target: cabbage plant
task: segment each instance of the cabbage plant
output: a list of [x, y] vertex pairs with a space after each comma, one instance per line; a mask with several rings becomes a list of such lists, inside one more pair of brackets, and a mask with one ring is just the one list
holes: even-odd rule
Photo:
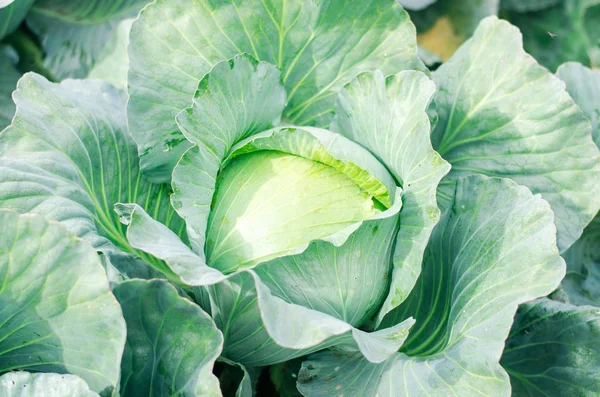
[[[137, 206], [119, 205], [118, 210], [129, 225], [127, 236], [131, 245], [165, 261], [172, 281], [193, 286], [213, 285], [196, 293], [201, 304], [210, 311], [227, 339], [224, 356], [255, 367], [287, 360], [338, 343], [353, 345], [376, 363], [400, 347], [411, 320], [371, 334], [358, 329], [374, 316], [375, 325], [408, 294], [418, 275], [424, 245], [439, 214], [435, 200], [436, 186], [449, 167], [431, 147], [426, 109], [436, 88], [423, 72], [398, 69], [402, 64], [420, 67], [414, 39], [405, 45], [413, 55], [404, 55], [405, 49], [377, 48], [379, 40], [353, 47], [357, 61], [344, 79], [356, 79], [335, 99], [320, 93], [326, 86], [316, 86], [300, 54], [288, 61], [298, 68], [280, 72], [274, 64], [242, 54], [216, 64], [196, 86], [192, 105], [174, 115], [172, 126], [180, 131], [142, 153], [142, 164], [156, 165], [152, 174], [158, 179], [174, 154], [186, 149], [172, 171], [172, 205], [186, 222], [191, 250]], [[398, 26], [390, 33], [365, 19], [359, 21], [372, 36], [384, 36], [384, 43], [411, 32], [404, 11], [392, 3], [383, 26]], [[138, 98], [132, 85], [129, 107], [130, 119], [149, 124], [147, 96]], [[144, 10], [132, 29], [131, 46], [147, 18], [158, 18], [172, 6], [157, 4]], [[358, 112], [362, 98], [368, 97], [381, 107], [382, 117], [373, 128], [366, 112]], [[358, 73], [374, 64], [386, 65], [399, 71], [387, 78], [382, 71]], [[297, 92], [297, 119], [294, 125], [289, 109], [292, 92]], [[144, 77], [136, 72], [140, 60], [131, 56], [130, 81]], [[322, 62], [340, 66], [342, 53], [337, 53]], [[330, 72], [328, 85], [341, 85], [339, 73]], [[315, 45], [340, 46], [325, 37], [315, 39]], [[294, 77], [288, 89], [281, 72]], [[248, 311], [242, 324], [237, 309]], [[172, 112], [172, 109], [152, 108], [151, 112]], [[359, 6], [375, 11], [377, 4]], [[153, 137], [138, 134], [133, 135], [147, 141]], [[373, 12], [371, 21], [376, 22], [379, 14]]]
[[[469, 40], [434, 73], [419, 59], [415, 29], [403, 7], [391, 0], [325, 1], [156, 0], [142, 9], [129, 32], [127, 93], [98, 79], [51, 81], [32, 72], [22, 76], [13, 95], [16, 110], [10, 125], [0, 135], [0, 368], [0, 385], [11, 392], [24, 385], [70, 390], [73, 395], [131, 396], [166, 395], [219, 396], [232, 388], [214, 365], [240, 371], [233, 393], [250, 396], [261, 366], [298, 364], [294, 387], [305, 396], [509, 395], [513, 390], [552, 390], [553, 385], [528, 377], [520, 363], [530, 359], [528, 323], [540, 317], [547, 326], [540, 338], [600, 353], [593, 336], [600, 326], [592, 308], [572, 316], [568, 305], [543, 298], [559, 288], [567, 270], [561, 255], [576, 243], [600, 207], [600, 153], [593, 141], [591, 123], [566, 90], [564, 83], [524, 52], [518, 29], [494, 17], [484, 19]], [[584, 389], [595, 391], [596, 361], [582, 361]], [[579, 339], [549, 331], [589, 323]], [[113, 28], [131, 9], [116, 1], [114, 11]], [[568, 372], [556, 375], [564, 383], [577, 378]], [[552, 353], [544, 360], [552, 365], [559, 355]], [[61, 9], [79, 16], [81, 7]]]

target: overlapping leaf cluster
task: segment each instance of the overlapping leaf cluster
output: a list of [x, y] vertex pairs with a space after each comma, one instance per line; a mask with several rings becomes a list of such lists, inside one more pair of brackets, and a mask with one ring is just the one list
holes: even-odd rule
[[355, 396], [600, 395], [600, 72], [596, 71], [600, 44], [593, 21], [600, 8], [595, 1], [547, 1], [240, 0], [120, 0], [77, 2], [68, 0], [0, 1], [0, 128], [0, 200], [0, 396], [32, 395], [39, 396]]

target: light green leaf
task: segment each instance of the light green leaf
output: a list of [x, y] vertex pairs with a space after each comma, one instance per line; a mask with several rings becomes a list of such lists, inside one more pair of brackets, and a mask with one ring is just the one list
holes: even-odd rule
[[[398, 211], [401, 203], [398, 199], [395, 210], [380, 214], [380, 206], [372, 199], [378, 199], [387, 206], [392, 204], [390, 194], [395, 191], [394, 181], [387, 171], [369, 152], [343, 137], [325, 130], [305, 128], [304, 129], [288, 128], [278, 129], [259, 134], [241, 142], [219, 176], [208, 225], [206, 249], [208, 264], [225, 272], [257, 265], [275, 258], [304, 252], [312, 240], [325, 240], [339, 247], [366, 219], [394, 216]], [[372, 170], [394, 190], [389, 191], [383, 183], [361, 167]], [[388, 258], [382, 259], [387, 272]], [[394, 234], [395, 229], [392, 225], [390, 236]], [[234, 189], [238, 194], [227, 194]]]
[[21, 372], [11, 372], [4, 375], [0, 376], [0, 397], [98, 397], [98, 394], [90, 390], [87, 384], [79, 377], [72, 375], [67, 375], [48, 373], [40, 373], [34, 374], [19, 371]]
[[543, 298], [521, 305], [518, 311], [502, 357], [501, 364], [510, 375], [513, 397], [525, 396], [597, 396], [600, 392], [600, 309], [592, 306], [577, 307]]
[[[295, 304], [290, 304], [274, 295], [261, 281], [256, 273], [249, 271], [254, 279], [257, 297], [264, 326], [268, 333], [280, 346], [295, 349], [311, 349], [316, 352], [316, 339], [321, 343], [332, 345], [331, 341], [326, 340], [333, 335], [340, 335], [347, 332], [341, 340], [346, 349], [359, 352], [368, 360], [372, 362], [380, 362], [384, 360], [400, 348], [406, 339], [409, 329], [415, 323], [411, 317], [399, 324], [370, 333], [365, 332], [355, 328], [344, 322], [326, 314]], [[329, 326], [333, 331], [327, 329]]]
[[43, 66], [58, 80], [69, 78], [86, 78], [107, 44], [114, 41], [113, 37], [118, 25], [118, 21], [113, 21], [97, 25], [80, 25], [67, 22], [40, 14], [33, 12], [27, 17], [27, 25], [37, 35], [44, 53]]
[[214, 363], [220, 353], [224, 339], [210, 317], [192, 302], [179, 296], [176, 289], [167, 282], [160, 280], [130, 280], [119, 284], [113, 291], [122, 308], [127, 326], [127, 341], [121, 365], [121, 394], [128, 396], [164, 396], [179, 395], [204, 397], [213, 396], [221, 396], [218, 379], [211, 373]]
[[375, 216], [378, 212], [370, 195], [360, 189], [358, 185], [340, 171], [324, 164], [297, 156], [270, 151], [247, 154], [238, 157], [225, 167], [217, 180], [218, 187], [214, 199], [214, 207], [211, 211], [208, 224], [206, 249], [207, 263], [225, 273], [230, 273], [239, 269], [249, 268], [276, 258], [304, 251], [311, 241], [325, 238], [349, 228], [353, 232], [361, 222]]
[[[261, 285], [259, 296], [255, 278], [246, 272], [238, 274], [223, 282], [207, 287], [209, 299], [209, 306], [205, 308], [211, 315], [225, 338], [223, 357], [250, 367], [264, 366], [298, 357], [342, 341], [341, 335], [349, 331], [351, 327], [342, 321], [321, 313], [301, 307], [301, 313], [292, 312], [289, 304], [272, 296], [265, 285]], [[263, 300], [258, 298], [265, 298], [270, 307], [262, 307]], [[273, 336], [268, 333], [272, 328], [278, 333]], [[276, 337], [284, 338], [276, 342]], [[286, 320], [293, 320], [289, 324]]]
[[422, 72], [404, 71], [387, 78], [380, 72], [362, 74], [342, 90], [336, 104], [336, 117], [332, 123], [331, 128], [369, 150], [385, 164], [403, 190], [402, 195], [403, 206], [400, 217], [400, 228], [396, 241], [390, 291], [378, 315], [378, 322], [390, 310], [402, 303], [412, 289], [419, 275], [424, 250], [432, 229], [440, 217], [435, 196], [438, 182], [449, 170], [448, 164], [431, 148], [429, 122], [426, 111], [435, 89], [434, 85]]
[[117, 393], [120, 370], [120, 362], [126, 335], [125, 325], [120, 307], [110, 291], [106, 275], [95, 250], [86, 243], [76, 238], [58, 223], [47, 221], [39, 215], [20, 215], [11, 211], [0, 211], [0, 223], [2, 229], [0, 243], [0, 373], [20, 369], [75, 374], [85, 380], [92, 390], [104, 396], [112, 396]]
[[228, 0], [217, 2], [202, 0], [159, 0], [142, 10], [131, 31], [129, 85], [131, 98], [128, 104], [129, 125], [142, 155], [142, 167], [154, 180], [167, 181], [177, 160], [188, 147], [174, 122], [175, 115], [189, 104], [200, 80], [217, 63], [243, 53], [273, 64], [282, 71], [282, 80], [288, 95], [285, 117], [294, 124], [326, 126], [332, 118], [335, 93], [356, 75], [367, 70], [380, 69], [387, 75], [401, 70], [424, 67], [418, 58], [414, 28], [405, 11], [392, 0], [358, 0], [310, 1], [296, 0], [254, 1]]
[[463, 45], [451, 59], [434, 72], [433, 76], [438, 88], [435, 100], [439, 121], [432, 135], [433, 146], [453, 166], [450, 174], [438, 189], [439, 204], [447, 209], [453, 192], [453, 180], [462, 175], [479, 174], [491, 176], [508, 177], [538, 193], [551, 205], [555, 215], [559, 250], [564, 251], [579, 237], [600, 207], [600, 153], [592, 141], [590, 124], [564, 89], [565, 85], [521, 49], [521, 37], [516, 27], [490, 16], [482, 22], [472, 39]]
[[251, 135], [267, 129], [279, 122], [285, 103], [285, 91], [280, 82], [280, 72], [273, 66], [264, 62], [258, 63], [249, 56], [245, 55], [218, 64], [199, 83], [192, 105], [177, 115], [177, 122], [182, 132], [188, 140], [197, 146], [191, 149], [182, 157], [174, 171], [172, 184], [174, 192], [172, 199], [173, 206], [186, 221], [192, 247], [197, 254], [204, 258], [205, 234], [211, 205], [216, 187], [216, 179], [228, 153], [234, 144]]
[[[568, 266], [567, 275], [561, 284], [561, 291], [555, 298], [567, 301], [576, 305], [589, 305], [600, 306], [600, 215], [597, 214], [590, 224], [585, 228], [582, 235], [563, 255]], [[558, 67], [557, 76], [565, 81], [567, 90], [592, 124], [592, 134], [597, 146], [600, 146], [600, 72], [585, 67], [580, 64], [569, 62]]]
[[12, 48], [7, 46], [0, 46], [0, 121], [0, 131], [1, 131], [10, 124], [15, 111], [15, 106], [11, 96], [16, 87], [17, 82], [21, 76], [21, 73], [15, 68], [18, 58], [18, 56]]
[[501, 6], [503, 9], [520, 12], [526, 12], [537, 11], [545, 9], [560, 3], [563, 0], [501, 0]]
[[252, 384], [258, 381], [252, 374], [260, 375], [260, 370], [262, 369], [252, 368], [246, 369], [243, 365], [239, 364], [238, 365], [243, 371], [243, 377], [237, 388], [236, 392], [235, 397], [253, 397], [255, 394], [255, 392], [256, 386]]
[[19, 212], [34, 212], [63, 223], [76, 235], [85, 239], [98, 249], [107, 252], [119, 251], [144, 257], [147, 261], [154, 261], [131, 247], [125, 237], [125, 231], [112, 207], [117, 201], [136, 202], [182, 235], [183, 224], [169, 204], [169, 187], [152, 184], [139, 174], [137, 149], [127, 132], [125, 113], [125, 95], [99, 80], [65, 81], [59, 84], [50, 83], [39, 75], [27, 74], [19, 82], [14, 97], [17, 109], [13, 124], [0, 135], [0, 207], [13, 209]]
[[600, 71], [588, 68], [578, 63], [572, 62], [568, 62], [559, 67], [556, 74], [559, 78], [565, 82], [567, 91], [571, 96], [575, 102], [581, 109], [586, 117], [591, 121], [592, 127], [592, 136], [597, 146], [600, 147]]
[[598, 21], [600, 17], [600, 0], [565, 0], [558, 2], [554, 6], [535, 13], [523, 13], [514, 12], [507, 15], [508, 19], [522, 31], [525, 50], [534, 56], [538, 62], [553, 71], [561, 64], [568, 61], [577, 61], [587, 66], [600, 67], [600, 29], [598, 29]]
[[354, 182], [359, 187], [378, 201], [380, 207], [390, 208], [394, 203], [394, 197], [396, 193], [396, 182], [381, 162], [367, 150], [341, 135], [327, 130], [313, 127], [304, 127], [289, 126], [285, 127], [279, 127], [256, 134], [238, 143], [227, 158], [226, 165], [232, 159], [242, 154], [260, 151], [274, 151], [287, 153], [321, 163], [339, 171]]
[[9, 1], [7, 5], [0, 1], [0, 40], [15, 30], [16, 30], [19, 25], [26, 15], [35, 0], [16, 0], [12, 1]]
[[510, 389], [508, 377], [498, 362], [518, 304], [548, 294], [558, 285], [565, 271], [565, 265], [557, 251], [552, 212], [548, 204], [525, 188], [505, 179], [471, 176], [457, 180], [453, 204], [444, 214], [434, 230], [426, 251], [420, 280], [407, 300], [384, 319], [384, 324], [394, 324], [410, 315], [415, 317], [416, 322], [400, 352], [380, 364], [369, 363], [361, 358], [333, 352], [318, 353], [305, 362], [299, 376], [299, 389], [306, 396], [334, 395], [389, 396], [460, 396], [481, 395], [508, 396]]
[[166, 275], [150, 265], [143, 259], [134, 255], [116, 251], [107, 251], [100, 253], [103, 265], [105, 267], [111, 287], [124, 281], [131, 278], [146, 279], [167, 279]]

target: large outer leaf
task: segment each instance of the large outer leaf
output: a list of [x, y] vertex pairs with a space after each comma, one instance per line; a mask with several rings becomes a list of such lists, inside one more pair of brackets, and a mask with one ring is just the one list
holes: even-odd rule
[[193, 303], [177, 294], [177, 290], [166, 281], [158, 280], [145, 281], [139, 280], [130, 280], [120, 284], [114, 289], [114, 293], [122, 308], [127, 325], [127, 341], [121, 365], [121, 393], [126, 396], [154, 397], [175, 395], [190, 396], [221, 396], [218, 380], [212, 373], [212, 367], [222, 348], [223, 338], [211, 318]]
[[115, 246], [124, 252], [138, 254], [127, 242], [122, 225], [113, 210], [114, 204], [119, 201], [138, 202], [168, 225], [180, 231], [184, 225], [169, 204], [169, 188], [165, 186], [151, 184], [139, 174], [137, 150], [127, 131], [125, 113], [125, 95], [99, 80], [67, 81], [57, 84], [51, 83], [39, 75], [27, 74], [20, 81], [14, 96], [17, 108], [13, 124], [0, 135], [0, 207], [13, 209], [19, 212], [34, 212], [64, 223], [74, 234], [87, 240], [97, 249], [114, 252]]
[[336, 105], [336, 116], [332, 123], [331, 128], [369, 150], [385, 164], [403, 190], [402, 195], [403, 206], [400, 218], [400, 228], [393, 257], [393, 269], [390, 291], [378, 315], [378, 322], [390, 310], [402, 303], [412, 289], [420, 273], [423, 252], [432, 229], [439, 219], [439, 210], [436, 204], [435, 194], [438, 182], [449, 170], [448, 164], [432, 149], [429, 134], [429, 120], [425, 111], [431, 100], [435, 87], [422, 72], [404, 71], [387, 78], [380, 72], [362, 74], [344, 88], [339, 95]]
[[576, 61], [588, 66], [600, 67], [600, 29], [598, 29], [598, 21], [600, 17], [600, 0], [565, 0], [557, 2], [555, 6], [535, 13], [527, 13], [523, 14], [514, 12], [507, 15], [508, 19], [518, 27], [523, 33], [525, 50], [534, 56], [538, 62], [553, 71], [561, 64], [568, 61]]
[[13, 32], [19, 25], [26, 15], [35, 0], [16, 0], [8, 2], [10, 3], [4, 7], [0, 7], [0, 39]]
[[130, 47], [129, 91], [131, 98], [128, 105], [129, 125], [142, 157], [142, 167], [155, 180], [168, 181], [173, 167], [180, 156], [189, 146], [175, 125], [174, 116], [190, 103], [199, 81], [217, 63], [246, 52], [259, 60], [274, 64], [281, 70], [283, 83], [288, 93], [288, 101], [284, 115], [295, 124], [325, 126], [331, 120], [336, 91], [362, 71], [380, 69], [387, 75], [403, 69], [423, 67], [418, 58], [414, 28], [403, 9], [392, 0], [286, 0], [262, 1], [220, 0], [159, 0], [144, 9], [132, 28]]
[[46, 221], [42, 216], [30, 214], [20, 215], [11, 211], [0, 211], [0, 373], [18, 369], [76, 374], [89, 384], [91, 389], [105, 396], [117, 394], [120, 371], [120, 361], [125, 341], [126, 330], [120, 307], [110, 291], [107, 279], [96, 252], [87, 243], [75, 238], [59, 223]]
[[514, 397], [527, 396], [596, 396], [600, 394], [600, 309], [592, 306], [576, 307], [544, 298], [521, 305], [518, 311], [502, 357], [501, 363], [510, 375]]
[[555, 214], [559, 250], [564, 251], [579, 237], [600, 207], [600, 153], [592, 141], [590, 124], [564, 89], [564, 84], [537, 64], [521, 47], [521, 36], [516, 28], [494, 17], [489, 17], [483, 21], [471, 40], [464, 44], [454, 56], [433, 74], [438, 88], [435, 100], [439, 121], [432, 135], [433, 146], [453, 167], [447, 179], [440, 184], [438, 194], [440, 205], [447, 208], [453, 192], [453, 180], [459, 176], [473, 174], [508, 177], [542, 195], [550, 204]]
[[126, 48], [127, 42], [123, 43], [123, 30], [127, 36], [131, 23], [122, 26], [121, 22], [126, 18], [134, 17], [149, 0], [93, 0], [81, 1], [59, 0], [40, 0], [35, 3], [27, 20], [28, 26], [37, 34], [45, 53], [44, 65], [57, 79], [87, 77], [96, 65], [111, 57], [116, 59], [112, 61], [117, 67], [111, 74], [105, 75], [111, 82], [115, 80], [124, 87], [124, 82], [128, 63], [126, 51], [118, 51], [120, 46]]
[[0, 46], [0, 70], [2, 71], [0, 74], [0, 131], [1, 131], [10, 124], [15, 111], [15, 106], [11, 96], [16, 87], [17, 82], [21, 75], [14, 66], [19, 58], [16, 53], [12, 48], [5, 46]]
[[21, 372], [11, 372], [4, 375], [0, 376], [0, 397], [98, 397], [98, 394], [90, 390], [87, 384], [79, 377], [72, 375], [66, 375], [50, 373], [41, 373], [33, 374], [19, 371]]
[[317, 354], [304, 363], [299, 376], [299, 389], [306, 396], [335, 395], [390, 396], [460, 396], [481, 395], [508, 396], [510, 392], [508, 377], [499, 364], [502, 348], [518, 304], [551, 292], [559, 283], [566, 269], [556, 247], [552, 210], [547, 203], [524, 187], [506, 179], [471, 176], [457, 180], [453, 204], [443, 215], [433, 233], [425, 254], [421, 279], [405, 303], [387, 316], [383, 322], [395, 323], [411, 314], [417, 320], [400, 352], [381, 364], [368, 363], [364, 359], [327, 352]]

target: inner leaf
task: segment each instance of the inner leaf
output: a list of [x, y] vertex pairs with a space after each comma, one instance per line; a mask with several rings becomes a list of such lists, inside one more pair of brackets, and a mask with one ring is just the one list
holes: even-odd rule
[[299, 156], [319, 162], [339, 170], [354, 181], [359, 187], [367, 192], [386, 208], [390, 208], [393, 204], [393, 198], [396, 188], [396, 183], [385, 167], [371, 154], [367, 150], [341, 135], [324, 129], [309, 127], [278, 127], [254, 135], [242, 141], [235, 145], [225, 163], [238, 155], [263, 150], [279, 151]]
[[351, 177], [340, 170], [319, 162], [277, 151], [258, 151], [241, 155], [232, 159], [219, 176], [208, 225], [206, 251], [208, 264], [224, 272], [229, 272], [248, 267], [279, 257], [303, 251], [311, 241], [325, 238], [372, 217], [380, 211], [372, 196], [362, 189]]

